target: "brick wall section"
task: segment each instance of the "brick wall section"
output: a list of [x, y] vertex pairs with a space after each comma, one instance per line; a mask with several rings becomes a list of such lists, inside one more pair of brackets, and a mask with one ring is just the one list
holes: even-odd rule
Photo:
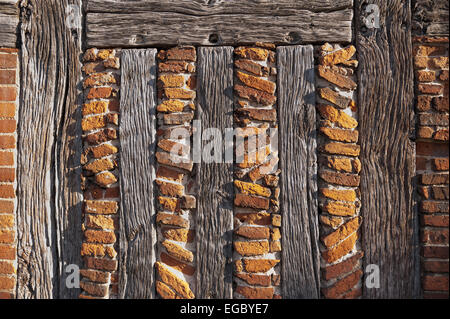
[[321, 292], [324, 298], [332, 299], [339, 298], [358, 298], [362, 295], [361, 284], [362, 272], [361, 268], [363, 253], [360, 249], [358, 230], [361, 224], [361, 218], [359, 214], [361, 204], [359, 187], [361, 164], [359, 159], [360, 149], [358, 142], [358, 124], [357, 117], [358, 109], [355, 100], [357, 86], [354, 80], [354, 74], [358, 63], [355, 59], [356, 49], [352, 46], [342, 48], [338, 45], [331, 45], [326, 43], [319, 49], [317, 59], [318, 63], [316, 75], [318, 125], [319, 199], [320, 213], [319, 217], [321, 262]]
[[234, 294], [234, 298], [265, 299], [280, 298], [280, 266], [281, 236], [280, 232], [281, 220], [279, 213], [279, 189], [278, 184], [279, 178], [277, 145], [272, 145], [268, 139], [271, 133], [270, 128], [277, 128], [276, 95], [276, 61], [275, 46], [268, 44], [259, 44], [251, 47], [236, 47], [235, 52], [235, 101], [234, 122], [238, 136], [246, 137], [240, 143], [238, 138], [235, 148], [236, 162], [235, 166], [234, 233]]
[[10, 299], [15, 298], [16, 276], [17, 263], [16, 256], [16, 233], [15, 214], [16, 202], [15, 198], [16, 182], [16, 127], [19, 86], [18, 51], [15, 49], [4, 49], [0, 48], [0, 299]]
[[421, 224], [421, 249], [422, 285], [424, 298], [448, 298], [449, 246], [449, 148], [448, 140], [449, 112], [449, 87], [448, 76], [449, 68], [448, 53], [449, 45], [448, 38], [416, 37], [414, 43], [414, 59], [416, 86], [417, 139], [416, 148], [416, 163], [418, 190], [420, 197], [419, 211]]
[[[190, 149], [196, 96], [196, 48], [190, 47], [177, 47], [159, 51], [157, 56], [158, 62], [158, 73], [157, 90], [158, 94], [157, 117], [158, 124], [156, 161], [157, 209], [158, 254], [155, 266], [157, 273], [156, 290], [159, 296], [164, 299], [189, 299], [194, 298], [195, 284], [193, 275], [195, 271], [194, 219], [196, 206], [195, 187], [192, 173], [193, 165]], [[184, 128], [185, 136], [179, 136], [176, 132], [176, 128]]]
[[85, 99], [82, 109], [83, 116], [82, 123], [84, 150], [81, 161], [83, 166], [82, 187], [84, 194], [83, 220], [82, 229], [84, 234], [81, 253], [84, 259], [84, 267], [81, 271], [82, 279], [80, 283], [82, 290], [80, 298], [114, 298], [117, 294], [117, 278], [116, 274], [117, 266], [117, 255], [118, 243], [116, 242], [118, 225], [117, 217], [119, 204], [118, 163], [119, 142], [118, 138], [119, 110], [120, 64], [119, 53], [114, 50], [98, 50], [94, 48], [86, 51], [83, 58], [84, 62], [83, 69], [84, 78], [83, 85]]

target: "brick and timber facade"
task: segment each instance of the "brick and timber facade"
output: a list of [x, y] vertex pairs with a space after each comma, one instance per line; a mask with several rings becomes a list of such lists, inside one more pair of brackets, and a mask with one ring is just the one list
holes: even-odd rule
[[[449, 201], [448, 0], [373, 1], [378, 10], [367, 12], [367, 1], [355, 0], [325, 1], [266, 1], [234, 0], [220, 1], [30, 0], [26, 1], [0, 0], [0, 299], [63, 298], [102, 299], [313, 299], [448, 298]], [[79, 270], [79, 287], [69, 280]]]

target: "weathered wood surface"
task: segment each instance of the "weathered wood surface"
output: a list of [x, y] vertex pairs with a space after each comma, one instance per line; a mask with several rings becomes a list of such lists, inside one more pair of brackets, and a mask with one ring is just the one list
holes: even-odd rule
[[19, 22], [19, 18], [18, 13], [16, 15], [12, 10], [5, 10], [11, 7], [9, 6], [2, 7], [5, 5], [0, 2], [0, 47], [11, 47], [16, 48], [17, 32], [17, 27]]
[[226, 45], [249, 44], [260, 41], [284, 44], [327, 42], [350, 42], [352, 38], [352, 25], [353, 13], [351, 0], [331, 1], [267, 1], [235, 0], [206, 4], [201, 1], [180, 0], [176, 1], [152, 1], [131, 2], [125, 1], [114, 2], [110, 1], [89, 1], [86, 20], [86, 34], [88, 47], [102, 47], [121, 46], [125, 47], [146, 46], [168, 46], [180, 44], [207, 45]]
[[14, 16], [18, 16], [19, 14], [19, 9], [18, 4], [19, 0], [0, 0], [0, 14], [2, 14]]
[[[388, 1], [380, 0], [372, 1], [356, 1], [357, 14], [365, 16], [364, 5], [368, 2], [378, 5], [380, 9], [380, 29], [368, 29], [358, 24], [356, 43], [359, 60], [358, 74], [359, 92], [358, 96], [361, 157], [362, 168], [360, 185], [362, 206], [361, 212], [364, 222], [362, 228], [363, 248], [365, 255], [365, 265], [374, 264], [380, 267], [380, 288], [374, 289], [363, 288], [364, 298], [408, 298], [417, 297], [420, 289], [420, 274], [418, 270], [418, 231], [417, 214], [415, 206], [413, 180], [415, 173], [415, 144], [410, 140], [414, 129], [414, 94], [411, 37], [411, 21], [410, 2], [398, 0]], [[355, 21], [362, 21], [359, 15]]]
[[[202, 299], [208, 298], [221, 299], [232, 298], [232, 243], [233, 221], [233, 163], [207, 163], [203, 161], [197, 165], [196, 181], [198, 189], [197, 213], [195, 217], [197, 266], [196, 277], [197, 286], [196, 297]], [[216, 128], [225, 133], [225, 128], [233, 128], [232, 114], [233, 110], [233, 47], [218, 47], [210, 48], [200, 47], [198, 51], [198, 72], [197, 79], [198, 112], [197, 117], [201, 122], [203, 131], [207, 128]], [[201, 151], [207, 142], [203, 140]]]
[[412, 14], [413, 21], [412, 21], [414, 33], [421, 35], [427, 35], [434, 36], [432, 35], [448, 36], [449, 32], [449, 0], [413, 0]]
[[155, 138], [156, 130], [155, 126], [156, 90], [156, 49], [143, 49], [141, 50], [123, 50], [121, 58], [121, 91], [120, 103], [121, 107], [120, 130], [121, 161], [120, 166], [120, 220], [119, 297], [124, 298], [137, 299], [147, 299], [155, 297], [155, 286], [153, 265], [156, 257], [156, 233], [154, 222], [155, 211], [153, 194]]
[[280, 182], [280, 208], [282, 216], [282, 225], [281, 230], [283, 247], [281, 260], [282, 294], [283, 298], [291, 299], [308, 298], [319, 298], [320, 278], [319, 270], [320, 265], [318, 243], [319, 238], [318, 219], [316, 142], [316, 118], [314, 90], [314, 62], [312, 46], [287, 46], [277, 48], [278, 74], [278, 99], [280, 167], [282, 171]]
[[87, 12], [114, 13], [127, 13], [148, 12], [152, 11], [157, 12], [169, 12], [207, 16], [215, 14], [236, 14], [245, 13], [251, 6], [253, 14], [265, 14], [272, 12], [278, 15], [293, 15], [299, 10], [322, 11], [334, 11], [344, 9], [352, 8], [353, 4], [353, 0], [275, 0], [271, 1], [251, 0], [228, 0], [224, 1], [198, 0], [137, 0], [121, 0], [117, 1], [105, 0], [89, 0], [87, 6]]
[[17, 33], [17, 28], [19, 21], [19, 9], [17, 4], [18, 0], [0, 0], [0, 47], [16, 47]]
[[80, 183], [81, 130], [80, 93], [78, 86], [81, 80], [81, 29], [69, 29], [66, 25], [66, 8], [68, 4], [81, 5], [79, 0], [62, 0], [42, 1], [30, 0], [26, 9], [29, 14], [23, 17], [21, 27], [21, 62], [21, 88], [19, 112], [17, 154], [17, 221], [18, 275], [17, 298], [76, 298], [79, 294], [79, 289], [67, 289], [65, 267], [69, 264], [81, 265], [80, 254], [82, 237], [80, 228], [81, 222], [82, 193]]

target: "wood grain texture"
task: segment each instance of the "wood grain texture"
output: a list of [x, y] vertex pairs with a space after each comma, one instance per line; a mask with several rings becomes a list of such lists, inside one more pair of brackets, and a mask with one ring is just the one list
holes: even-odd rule
[[280, 208], [282, 216], [282, 257], [281, 261], [282, 295], [285, 299], [318, 298], [320, 285], [319, 272], [320, 265], [318, 243], [319, 238], [318, 219], [316, 141], [316, 118], [314, 89], [314, 62], [312, 46], [289, 46], [277, 48], [278, 74], [279, 140], [280, 164], [282, 172], [280, 182]]
[[66, 8], [68, 4], [81, 5], [79, 0], [67, 0], [41, 1], [29, 0], [26, 9], [29, 14], [23, 17], [21, 25], [22, 47], [20, 107], [18, 113], [17, 176], [18, 279], [17, 298], [76, 298], [79, 294], [79, 289], [67, 289], [65, 267], [69, 264], [81, 265], [80, 255], [81, 245], [81, 210], [82, 196], [80, 183], [81, 129], [81, 97], [79, 85], [81, 78], [81, 30], [66, 28]]
[[413, 0], [412, 5], [412, 21], [414, 33], [418, 35], [443, 36], [448, 36], [449, 32], [449, 0]]
[[137, 0], [121, 0], [117, 1], [105, 0], [89, 0], [87, 6], [87, 12], [116, 13], [159, 12], [169, 12], [198, 15], [229, 14], [247, 13], [248, 8], [251, 7], [254, 14], [265, 14], [269, 11], [280, 15], [293, 15], [299, 10], [309, 10], [314, 12], [321, 11], [334, 11], [344, 9], [352, 8], [353, 4], [353, 0], [279, 0], [275, 1], [247, 0], [228, 0], [224, 1], [220, 0], [215, 1], [207, 0]]
[[[11, 15], [3, 13], [0, 9], [0, 47], [9, 47], [16, 48], [17, 32], [17, 28], [19, 21], [19, 17], [15, 15]], [[0, 6], [1, 8], [1, 3]]]
[[[196, 182], [198, 186], [198, 192], [197, 215], [195, 216], [197, 264], [196, 278], [197, 286], [196, 297], [202, 299], [208, 298], [221, 299], [232, 299], [232, 243], [233, 221], [233, 163], [208, 163], [202, 162], [197, 165], [197, 171]], [[198, 118], [201, 122], [203, 130], [207, 128], [218, 128], [221, 132], [225, 132], [225, 128], [232, 128], [233, 96], [232, 90], [233, 84], [233, 47], [218, 47], [210, 48], [200, 47], [198, 51], [198, 73], [197, 78]], [[202, 142], [203, 146], [207, 142]]]
[[2, 14], [14, 16], [18, 16], [19, 14], [18, 0], [0, 0], [0, 14]]
[[420, 273], [418, 267], [418, 226], [414, 195], [413, 179], [415, 174], [415, 145], [410, 139], [414, 134], [414, 94], [411, 34], [411, 22], [410, 1], [378, 1], [356, 1], [359, 22], [365, 13], [364, 4], [371, 3], [378, 5], [380, 9], [380, 29], [364, 29], [358, 24], [357, 39], [357, 50], [359, 57], [358, 77], [359, 89], [358, 95], [361, 156], [362, 169], [360, 186], [362, 207], [361, 212], [364, 222], [362, 228], [362, 249], [365, 254], [364, 265], [375, 264], [380, 267], [380, 289], [363, 288], [364, 298], [412, 298], [418, 296], [420, 289]]
[[226, 45], [249, 44], [260, 41], [283, 44], [308, 43], [328, 41], [339, 42], [350, 42], [352, 38], [352, 20], [353, 16], [352, 1], [347, 0], [335, 1], [250, 1], [219, 1], [209, 4], [198, 1], [177, 0], [179, 1], [141, 1], [133, 2], [89, 1], [86, 22], [87, 45], [91, 47], [120, 46], [130, 47], [143, 46], [168, 46], [181, 44], [204, 45]]
[[120, 223], [119, 294], [120, 298], [139, 299], [155, 298], [155, 280], [154, 271], [156, 236], [154, 221], [155, 211], [153, 194], [155, 139], [156, 130], [155, 126], [156, 92], [156, 49], [143, 49], [141, 50], [123, 50], [121, 59], [120, 138], [121, 153], [120, 172]]

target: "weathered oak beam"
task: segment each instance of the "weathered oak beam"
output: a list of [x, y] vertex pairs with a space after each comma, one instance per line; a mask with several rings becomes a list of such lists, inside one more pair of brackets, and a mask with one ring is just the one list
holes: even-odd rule
[[[233, 221], [233, 163], [207, 163], [203, 161], [197, 165], [196, 182], [198, 186], [198, 192], [197, 213], [195, 217], [196, 231], [196, 261], [197, 265], [196, 276], [197, 288], [196, 297], [202, 299], [208, 298], [221, 299], [232, 299], [232, 243]], [[233, 128], [233, 92], [233, 47], [220, 47], [208, 48], [202, 47], [198, 49], [197, 76], [198, 118], [201, 122], [202, 130], [209, 128], [217, 128], [221, 132], [225, 132], [225, 128]], [[207, 143], [203, 142], [200, 152]], [[226, 153], [222, 149], [222, 155]]]
[[336, 11], [338, 10], [352, 8], [353, 4], [353, 0], [278, 0], [274, 1], [242, 0], [235, 0], [217, 1], [213, 3], [207, 0], [145, 0], [137, 1], [121, 0], [117, 1], [105, 0], [89, 0], [87, 6], [87, 12], [112, 13], [127, 13], [150, 12], [167, 12], [189, 14], [203, 16], [207, 16], [215, 14], [237, 14], [248, 13], [247, 9], [251, 8], [253, 14], [267, 14], [269, 11], [275, 15], [295, 15], [298, 10], [307, 10], [312, 12], [327, 11]]
[[19, 0], [0, 0], [0, 14], [2, 14], [14, 16], [18, 16], [20, 11], [18, 5]]
[[249, 44], [260, 41], [282, 44], [333, 42], [350, 42], [352, 38], [352, 22], [353, 16], [352, 1], [287, 1], [275, 2], [241, 1], [233, 0], [207, 5], [192, 1], [181, 0], [177, 1], [147, 1], [131, 2], [123, 1], [117, 2], [101, 1], [89, 2], [86, 24], [87, 45], [91, 47], [105, 47], [118, 46], [122, 47], [167, 46], [182, 44], [205, 45], [228, 45]]
[[414, 130], [414, 94], [412, 49], [411, 40], [411, 20], [410, 1], [358, 0], [356, 6], [358, 15], [355, 20], [360, 22], [367, 13], [364, 8], [368, 3], [378, 5], [380, 14], [380, 28], [370, 28], [358, 23], [356, 43], [359, 59], [358, 76], [359, 90], [358, 97], [362, 172], [360, 185], [362, 206], [360, 211], [364, 221], [362, 228], [364, 259], [365, 266], [375, 264], [380, 268], [380, 289], [363, 287], [364, 298], [415, 298], [420, 292], [420, 273], [418, 267], [418, 224], [414, 198], [415, 154], [415, 143], [410, 140]]
[[81, 133], [80, 91], [78, 86], [81, 80], [81, 30], [77, 28], [71, 29], [66, 24], [68, 4], [80, 5], [80, 0], [53, 0], [45, 1], [29, 0], [26, 9], [30, 13], [22, 20], [21, 27], [21, 85], [20, 104], [18, 113], [17, 174], [17, 253], [18, 257], [17, 282], [17, 298], [78, 298], [79, 289], [69, 289], [66, 285], [65, 267], [69, 264], [81, 265], [80, 255], [81, 247], [81, 218], [82, 196], [80, 181]]
[[18, 16], [8, 15], [1, 12], [0, 9], [0, 47], [11, 47], [16, 48], [17, 32], [17, 28], [19, 21]]
[[314, 62], [312, 46], [285, 46], [277, 49], [279, 128], [279, 138], [280, 164], [282, 171], [280, 183], [280, 206], [282, 218], [282, 225], [281, 230], [283, 246], [281, 264], [282, 292], [283, 298], [319, 298], [320, 278], [319, 269], [320, 265], [318, 243], [319, 232], [318, 225], [317, 178], [316, 143], [316, 118], [314, 89]]
[[120, 213], [119, 292], [120, 298], [146, 299], [155, 297], [154, 265], [155, 257], [156, 233], [154, 222], [155, 210], [153, 193], [155, 140], [156, 128], [155, 112], [156, 106], [156, 49], [143, 49], [141, 50], [123, 50], [121, 58], [121, 91], [120, 104], [121, 108], [120, 127], [120, 145], [121, 149], [120, 178], [121, 190]]

